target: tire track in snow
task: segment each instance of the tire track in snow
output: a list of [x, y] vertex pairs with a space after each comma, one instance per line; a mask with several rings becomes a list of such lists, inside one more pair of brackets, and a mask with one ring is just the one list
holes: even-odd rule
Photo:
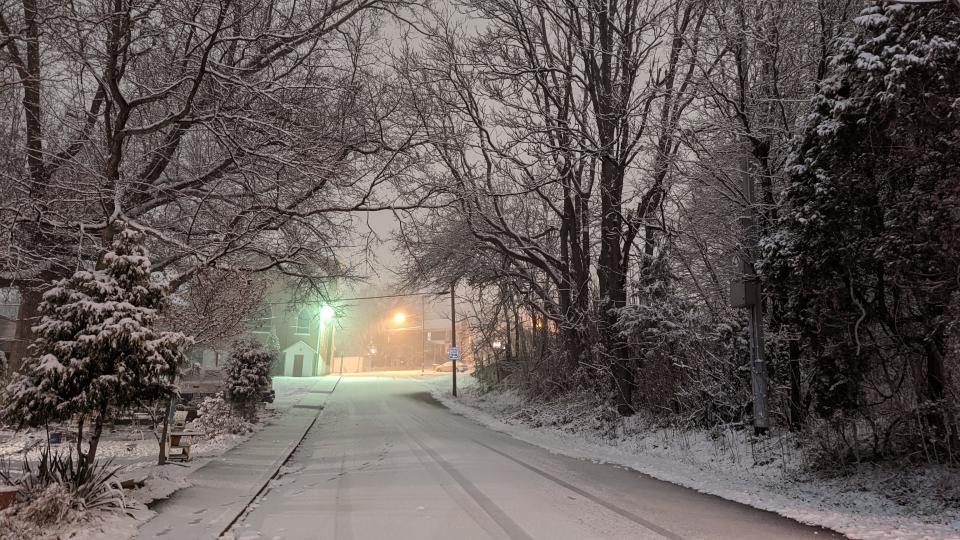
[[467, 478], [454, 467], [407, 430], [401, 427], [407, 436], [429, 456], [448, 476], [452, 478], [475, 503], [513, 540], [533, 540], [533, 537], [528, 534], [499, 507]]
[[474, 443], [511, 461], [559, 485], [564, 488], [577, 494], [653, 532], [671, 540], [685, 540], [684, 538], [629, 511], [606, 501], [576, 486], [538, 468], [477, 440], [471, 439]]
[[[466, 437], [476, 444], [500, 456], [508, 459], [526, 469], [612, 512], [665, 538], [672, 540], [685, 540], [683, 537], [646, 519], [632, 512], [605, 500], [582, 489], [556, 476], [504, 452], [479, 441], [471, 437]], [[451, 417], [442, 417], [441, 422], [452, 428], [462, 430], [463, 426]], [[425, 426], [431, 425], [415, 414], [410, 414], [413, 419]], [[434, 400], [436, 406], [443, 407], [441, 402]], [[451, 415], [455, 413], [446, 409]], [[456, 415], [466, 420], [462, 415]], [[423, 404], [426, 400], [420, 400]]]

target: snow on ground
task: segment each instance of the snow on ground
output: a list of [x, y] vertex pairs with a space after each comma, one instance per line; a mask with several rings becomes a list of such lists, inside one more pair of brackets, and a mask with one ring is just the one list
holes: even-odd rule
[[814, 475], [785, 438], [771, 438], [771, 444], [751, 445], [750, 437], [739, 430], [685, 431], [657, 428], [639, 416], [625, 421], [615, 430], [596, 418], [596, 404], [570, 402], [535, 406], [511, 391], [480, 393], [473, 377], [460, 376], [460, 398], [451, 397], [449, 376], [425, 379], [431, 393], [451, 410], [519, 439], [563, 455], [628, 467], [651, 476], [808, 523], [829, 528], [856, 539], [960, 539], [960, 470], [933, 466], [909, 469], [865, 465], [853, 474], [832, 478]]
[[[129, 464], [142, 461], [151, 462], [158, 458], [158, 441], [150, 430], [141, 431], [137, 430], [119, 429], [115, 432], [105, 434], [98, 448], [97, 456], [101, 459], [113, 458], [117, 464]], [[28, 458], [32, 461], [39, 459], [46, 435], [42, 430], [30, 430], [25, 432], [0, 431], [0, 459], [11, 459], [18, 463], [26, 449]], [[198, 441], [193, 447], [193, 455], [199, 457], [218, 455], [237, 444], [244, 436], [229, 434], [223, 434]], [[51, 445], [52, 450], [65, 452], [74, 446], [74, 441], [66, 441], [58, 445]]]
[[[220, 455], [250, 437], [253, 433], [244, 435], [224, 434], [199, 440], [192, 448], [193, 459], [187, 464], [171, 463], [164, 466], [157, 466], [158, 442], [150, 429], [118, 425], [114, 431], [105, 433], [98, 449], [98, 458], [114, 458], [114, 463], [122, 467], [117, 475], [119, 479], [145, 480], [143, 487], [125, 492], [126, 506], [124, 514], [113, 512], [92, 512], [84, 516], [77, 516], [75, 521], [50, 532], [36, 530], [0, 531], [0, 539], [15, 538], [68, 538], [80, 540], [104, 539], [119, 540], [134, 537], [140, 524], [150, 519], [154, 514], [148, 507], [151, 503], [168, 497], [178, 490], [190, 485], [188, 476], [213, 458]], [[315, 385], [315, 379], [309, 378], [275, 377], [274, 381], [275, 399], [262, 416], [254, 431], [259, 431], [275, 416], [292, 406]], [[46, 437], [44, 430], [28, 430], [17, 432], [0, 429], [0, 459], [11, 460], [15, 467], [22, 458], [25, 449], [30, 460], [37, 459]], [[66, 450], [73, 444], [67, 441], [53, 447]]]

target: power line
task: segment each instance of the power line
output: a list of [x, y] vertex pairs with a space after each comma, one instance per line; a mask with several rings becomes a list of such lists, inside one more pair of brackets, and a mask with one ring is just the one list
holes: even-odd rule
[[[405, 293], [385, 295], [369, 296], [342, 298], [330, 301], [332, 302], [343, 302], [361, 300], [381, 299], [407, 297], [413, 297], [417, 296], [421, 297], [428, 296], [445, 296], [450, 294], [449, 290], [442, 292], [410, 293]], [[264, 302], [264, 304], [273, 305], [304, 305], [309, 303], [307, 302], [284, 301], [282, 302]]]

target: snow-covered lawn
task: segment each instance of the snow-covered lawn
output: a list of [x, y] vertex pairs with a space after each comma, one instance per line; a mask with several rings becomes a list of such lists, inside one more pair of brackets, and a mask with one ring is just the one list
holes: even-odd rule
[[[114, 431], [105, 433], [98, 448], [97, 456], [101, 459], [113, 458], [118, 465], [144, 461], [151, 462], [158, 458], [158, 442], [150, 429], [139, 430], [121, 426]], [[38, 459], [46, 436], [42, 430], [31, 430], [19, 432], [0, 430], [0, 459], [12, 459], [16, 465], [22, 458], [24, 450], [28, 450], [28, 457], [32, 460]], [[244, 437], [230, 434], [223, 434], [208, 438], [204, 438], [193, 445], [193, 456], [200, 457], [218, 455], [235, 444]], [[72, 440], [56, 445], [51, 445], [52, 450], [65, 452], [76, 443]]]
[[[148, 431], [143, 438], [125, 438], [133, 433], [125, 429], [111, 434], [109, 439], [102, 442], [97, 454], [102, 458], [114, 458], [114, 464], [120, 467], [117, 477], [122, 480], [129, 479], [144, 480], [143, 487], [125, 491], [125, 513], [95, 511], [83, 516], [75, 516], [72, 523], [63, 524], [55, 530], [0, 531], [0, 539], [44, 538], [99, 539], [107, 538], [119, 540], [135, 536], [139, 524], [149, 519], [154, 513], [147, 507], [154, 501], [168, 497], [176, 491], [189, 485], [188, 476], [211, 459], [222, 454], [251, 435], [222, 434], [199, 441], [192, 449], [194, 457], [188, 464], [172, 463], [160, 467], [156, 464], [158, 449], [158, 443]], [[22, 448], [33, 447], [29, 454], [30, 459], [38, 458], [43, 434], [2, 432], [0, 436], [2, 452], [16, 466], [22, 458]], [[65, 452], [69, 443], [59, 445]], [[261, 421], [255, 429], [260, 429], [265, 424]]]
[[[148, 508], [153, 502], [168, 497], [178, 490], [190, 485], [188, 477], [194, 471], [206, 464], [210, 459], [220, 455], [249, 438], [253, 432], [244, 435], [224, 434], [202, 438], [192, 448], [193, 459], [187, 464], [171, 463], [161, 467], [156, 464], [158, 449], [158, 442], [149, 428], [138, 429], [127, 426], [118, 426], [114, 431], [105, 433], [98, 449], [98, 458], [114, 458], [114, 464], [122, 467], [117, 476], [121, 479], [145, 480], [143, 487], [126, 491], [126, 513], [96, 511], [83, 516], [75, 516], [73, 521], [50, 531], [30, 530], [6, 531], [0, 522], [0, 540], [61, 538], [121, 540], [134, 537], [140, 524], [151, 518], [155, 514]], [[274, 417], [292, 406], [315, 385], [315, 378], [276, 377], [274, 381], [275, 401], [262, 416], [254, 431], [260, 430]], [[46, 435], [43, 430], [12, 431], [0, 429], [0, 459], [7, 459], [16, 467], [22, 459], [24, 449], [28, 451], [28, 457], [32, 460], [38, 457]], [[57, 446], [65, 451], [74, 443], [66, 441]]]
[[531, 404], [513, 392], [480, 393], [472, 377], [462, 375], [460, 398], [451, 397], [449, 376], [425, 379], [432, 394], [455, 412], [524, 441], [564, 455], [625, 466], [657, 478], [789, 517], [805, 523], [823, 526], [860, 539], [960, 539], [960, 471], [938, 466], [906, 467], [864, 465], [855, 473], [833, 478], [810, 472], [810, 468], [786, 438], [771, 438], [769, 443], [753, 444], [743, 430], [686, 431], [658, 428], [638, 415], [611, 431], [608, 423], [596, 419], [596, 409], [583, 402], [561, 402], [547, 406]]

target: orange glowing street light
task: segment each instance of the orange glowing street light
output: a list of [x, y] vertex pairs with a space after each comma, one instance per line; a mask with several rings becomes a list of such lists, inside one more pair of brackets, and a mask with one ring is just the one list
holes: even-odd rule
[[398, 325], [402, 325], [406, 320], [408, 316], [404, 313], [402, 312], [398, 312], [394, 314], [393, 319], [392, 319], [394, 323]]

